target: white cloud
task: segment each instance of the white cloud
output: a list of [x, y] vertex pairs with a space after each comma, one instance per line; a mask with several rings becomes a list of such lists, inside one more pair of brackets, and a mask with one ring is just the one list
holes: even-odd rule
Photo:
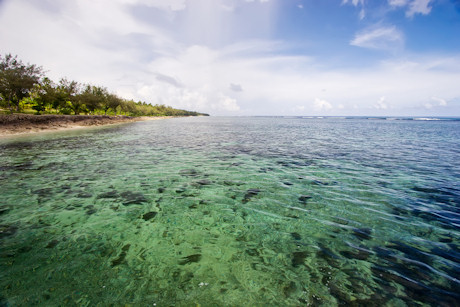
[[315, 98], [314, 103], [314, 109], [317, 111], [328, 111], [332, 109], [333, 108], [331, 104], [328, 101], [317, 98]]
[[342, 5], [348, 4], [349, 3], [354, 6], [357, 7], [358, 5], [361, 6], [361, 11], [360, 9], [359, 16], [360, 20], [364, 19], [366, 14], [365, 9], [365, 0], [343, 0], [342, 3]]
[[432, 9], [433, 8], [429, 5], [434, 1], [432, 0], [411, 0], [413, 1], [407, 0], [388, 0], [388, 2], [391, 7], [398, 8], [403, 8], [403, 7], [407, 8], [406, 13], [406, 17], [411, 18], [416, 14], [429, 15]]
[[397, 7], [401, 7], [406, 6], [409, 2], [409, 0], [388, 0], [389, 5], [392, 6]]
[[218, 102], [217, 104], [213, 104], [212, 107], [213, 110], [220, 110], [232, 112], [240, 111], [240, 107], [238, 105], [236, 100], [221, 93], [219, 93], [219, 97]]
[[386, 99], [383, 95], [378, 101], [376, 105], [373, 106], [377, 109], [381, 109], [384, 110], [388, 109], [388, 106], [386, 102], [385, 101]]
[[356, 6], [360, 5], [359, 4], [363, 6], [364, 4], [364, 0], [343, 0], [342, 3], [343, 4], [348, 4], [349, 2], [353, 5]]
[[404, 36], [402, 32], [398, 30], [394, 25], [389, 27], [382, 27], [367, 29], [363, 31], [356, 34], [354, 39], [350, 43], [351, 45], [361, 47], [373, 49], [387, 50], [392, 51], [396, 50], [402, 47], [404, 43]]
[[432, 100], [436, 102], [438, 106], [447, 106], [447, 104], [446, 100], [443, 99], [438, 97], [431, 97], [431, 101]]
[[187, 4], [186, 5], [187, 0], [170, 0], [166, 1], [162, 0], [116, 0], [114, 1], [112, 0], [111, 3], [115, 3], [118, 2], [123, 4], [136, 5], [144, 5], [148, 7], [153, 7], [166, 10], [178, 11], [183, 10], [186, 8]]
[[406, 16], [408, 17], [412, 17], [416, 14], [428, 15], [431, 11], [432, 8], [429, 6], [432, 1], [433, 0], [414, 0], [409, 4], [409, 8], [406, 12]]

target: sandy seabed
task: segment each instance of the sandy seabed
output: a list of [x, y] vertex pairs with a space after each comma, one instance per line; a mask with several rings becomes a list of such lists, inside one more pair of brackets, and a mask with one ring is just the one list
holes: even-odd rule
[[149, 117], [145, 116], [141, 117], [119, 116], [95, 115], [40, 115], [18, 114], [10, 114], [8, 115], [0, 115], [0, 137], [50, 131], [54, 131], [70, 129], [74, 129], [92, 126], [97, 126], [139, 121], [163, 119], [168, 117]]

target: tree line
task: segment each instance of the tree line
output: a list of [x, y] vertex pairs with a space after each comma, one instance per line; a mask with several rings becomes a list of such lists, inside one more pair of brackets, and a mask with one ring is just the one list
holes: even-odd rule
[[196, 112], [177, 109], [161, 104], [152, 105], [148, 103], [124, 99], [108, 91], [105, 87], [88, 84], [83, 84], [63, 78], [57, 83], [46, 77], [43, 68], [34, 64], [25, 64], [15, 56], [8, 54], [0, 57], [0, 107], [7, 108], [11, 113], [24, 111], [26, 109], [32, 109], [37, 114], [47, 113], [66, 114], [95, 114], [141, 116], [188, 116], [209, 115]]

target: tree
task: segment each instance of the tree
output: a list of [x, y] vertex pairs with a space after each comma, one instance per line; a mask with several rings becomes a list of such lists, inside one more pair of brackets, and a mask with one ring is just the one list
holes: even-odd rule
[[109, 109], [112, 109], [115, 113], [116, 114], [117, 107], [121, 105], [123, 100], [114, 94], [108, 94], [105, 99], [103, 109], [105, 113], [106, 116]]
[[55, 105], [55, 100], [58, 98], [55, 84], [48, 78], [46, 77], [38, 84], [36, 84], [30, 94], [33, 104], [32, 109], [36, 110], [38, 114], [46, 110], [46, 106], [51, 107]]
[[99, 109], [102, 107], [108, 93], [106, 89], [102, 87], [96, 86], [86, 85], [83, 91], [80, 96], [86, 107], [90, 112], [90, 113], [94, 113], [95, 109]]
[[60, 89], [64, 95], [65, 102], [71, 102], [65, 105], [73, 111], [75, 115], [77, 115], [86, 109], [84, 102], [84, 98], [81, 93], [80, 89], [80, 85], [75, 81], [70, 81], [64, 78], [60, 80]]
[[14, 57], [10, 54], [8, 54], [3, 57], [0, 56], [0, 95], [7, 104], [11, 112], [14, 105], [19, 113], [20, 107], [20, 101], [25, 98], [28, 97], [35, 84], [38, 84], [43, 74], [43, 68], [35, 65], [21, 63], [23, 61], [18, 60], [16, 55]]

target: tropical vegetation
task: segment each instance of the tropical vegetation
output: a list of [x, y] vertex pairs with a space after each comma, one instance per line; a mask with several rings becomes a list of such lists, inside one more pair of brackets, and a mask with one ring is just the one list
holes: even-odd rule
[[0, 109], [4, 108], [10, 112], [33, 112], [37, 114], [94, 114], [140, 116], [187, 116], [208, 115], [201, 113], [177, 109], [161, 104], [154, 105], [144, 102], [124, 99], [109, 91], [105, 87], [88, 84], [83, 84], [63, 78], [56, 82], [45, 76], [43, 68], [34, 64], [25, 64], [15, 56], [8, 54], [0, 56]]

